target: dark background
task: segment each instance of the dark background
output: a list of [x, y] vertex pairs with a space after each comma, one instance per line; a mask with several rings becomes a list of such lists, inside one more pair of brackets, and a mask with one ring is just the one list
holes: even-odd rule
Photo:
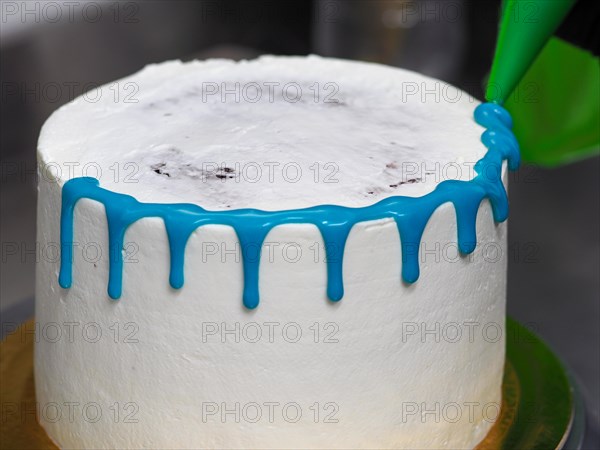
[[[263, 53], [284, 54], [315, 54], [379, 62], [409, 68], [447, 81], [482, 99], [485, 77], [491, 64], [498, 21], [499, 1], [428, 1], [414, 2], [361, 0], [284, 1], [215, 1], [77, 2], [71, 17], [64, 10], [60, 20], [36, 2], [0, 2], [2, 9], [0, 59], [2, 91], [0, 145], [2, 269], [0, 307], [3, 322], [28, 319], [33, 313], [35, 253], [35, 148], [40, 127], [53, 110], [91, 88], [135, 72], [148, 63], [166, 60], [214, 57], [251, 58]], [[584, 448], [600, 448], [598, 432], [600, 386], [599, 326], [600, 218], [600, 161], [597, 157], [555, 169], [527, 166], [511, 178], [510, 190], [508, 313], [544, 338], [568, 366], [578, 383], [587, 407], [587, 433]], [[6, 249], [12, 243], [17, 243], [21, 254], [14, 255]]]

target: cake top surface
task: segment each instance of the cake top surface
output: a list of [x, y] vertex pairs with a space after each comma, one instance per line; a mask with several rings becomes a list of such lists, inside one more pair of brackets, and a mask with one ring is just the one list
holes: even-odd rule
[[448, 179], [470, 180], [475, 177], [473, 166], [487, 151], [479, 139], [484, 129], [473, 121], [473, 111], [479, 103], [465, 93], [445, 83], [409, 71], [372, 64], [313, 57], [268, 57], [250, 61], [209, 60], [185, 63], [174, 61], [149, 66], [132, 76], [91, 91], [56, 111], [43, 127], [38, 149], [43, 170], [54, 175], [61, 184], [72, 178], [87, 176], [97, 178], [105, 189], [134, 196], [138, 201], [160, 203], [193, 203], [210, 210], [253, 208], [268, 210], [294, 209], [326, 204], [360, 207], [397, 195], [418, 197], [429, 193], [441, 182]]

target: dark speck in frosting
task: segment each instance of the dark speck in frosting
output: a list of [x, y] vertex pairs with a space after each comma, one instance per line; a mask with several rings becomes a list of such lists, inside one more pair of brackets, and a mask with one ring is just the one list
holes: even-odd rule
[[151, 168], [156, 174], [163, 175], [169, 177], [171, 176], [170, 173], [163, 170], [166, 166], [166, 163], [162, 162], [151, 166]]
[[235, 178], [235, 170], [229, 167], [220, 167], [216, 172], [215, 177], [222, 180], [227, 179]]
[[394, 188], [396, 188], [401, 185], [408, 184], [413, 184], [417, 182], [421, 181], [421, 178], [412, 178], [414, 179], [409, 179], [405, 181], [402, 181], [396, 184], [393, 184], [389, 185], [389, 187]]

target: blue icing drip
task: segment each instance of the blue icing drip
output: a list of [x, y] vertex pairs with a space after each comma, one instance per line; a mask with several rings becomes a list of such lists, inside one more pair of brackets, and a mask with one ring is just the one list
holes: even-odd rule
[[318, 226], [324, 241], [325, 247], [328, 285], [327, 286], [327, 295], [330, 300], [336, 302], [342, 299], [344, 294], [343, 275], [343, 258], [346, 242], [349, 234], [354, 223], [352, 211], [346, 208], [330, 206], [325, 219]]
[[474, 114], [476, 122], [487, 129], [482, 135], [482, 142], [488, 149], [486, 154], [475, 166], [476, 177], [470, 181], [447, 180], [441, 183], [431, 193], [419, 198], [396, 196], [387, 198], [371, 206], [360, 208], [326, 205], [303, 209], [271, 212], [252, 209], [244, 209], [229, 211], [209, 211], [193, 204], [162, 204], [142, 203], [130, 196], [109, 191], [100, 187], [97, 179], [85, 177], [68, 180], [62, 190], [60, 287], [69, 288], [72, 282], [73, 236], [73, 215], [76, 204], [82, 197], [100, 202], [105, 206], [109, 232], [109, 268], [108, 295], [115, 300], [121, 296], [123, 279], [123, 243], [127, 228], [141, 218], [156, 217], [164, 221], [169, 241], [170, 257], [169, 284], [176, 289], [183, 288], [185, 250], [189, 237], [199, 227], [211, 224], [232, 226], [241, 244], [244, 281], [243, 302], [246, 308], [253, 309], [259, 305], [259, 277], [261, 248], [268, 233], [276, 226], [286, 224], [312, 224], [318, 228], [325, 243], [328, 282], [327, 295], [331, 301], [340, 301], [344, 295], [343, 258], [347, 239], [352, 228], [356, 223], [387, 218], [395, 219], [401, 241], [402, 259], [402, 279], [408, 283], [415, 283], [419, 276], [419, 249], [423, 232], [431, 216], [440, 205], [451, 202], [456, 210], [459, 250], [466, 254], [473, 252], [476, 246], [476, 219], [480, 203], [487, 198], [491, 201], [495, 221], [502, 222], [508, 217], [508, 198], [501, 179], [502, 163], [507, 160], [509, 169], [516, 170], [520, 163], [519, 146], [511, 131], [512, 120], [508, 112], [497, 104], [485, 103], [477, 107]]

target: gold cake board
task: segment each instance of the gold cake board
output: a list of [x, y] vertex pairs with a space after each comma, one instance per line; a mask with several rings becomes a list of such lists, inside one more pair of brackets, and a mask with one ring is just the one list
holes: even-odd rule
[[[507, 355], [503, 385], [503, 397], [500, 415], [490, 432], [477, 448], [482, 450], [495, 449], [559, 449], [564, 446], [573, 423], [574, 405], [573, 389], [567, 375], [559, 360], [536, 336], [513, 320], [507, 319]], [[0, 390], [2, 409], [0, 433], [0, 449], [57, 449], [35, 418], [36, 405], [33, 372], [33, 357], [34, 335], [20, 331], [24, 327], [28, 330], [33, 329], [33, 319], [9, 335], [0, 345]]]

